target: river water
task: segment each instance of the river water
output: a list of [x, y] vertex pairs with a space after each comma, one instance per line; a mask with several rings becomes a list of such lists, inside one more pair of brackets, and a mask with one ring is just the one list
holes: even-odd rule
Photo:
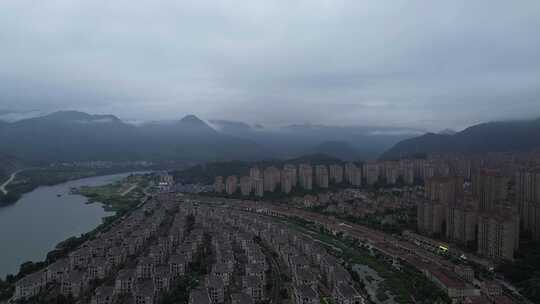
[[0, 277], [4, 279], [7, 274], [17, 274], [20, 264], [27, 261], [40, 261], [45, 259], [47, 253], [53, 249], [60, 242], [72, 236], [78, 236], [93, 229], [103, 222], [101, 218], [115, 214], [111, 212], [105, 212], [100, 204], [86, 204], [87, 199], [81, 195], [69, 194], [71, 187], [104, 185], [121, 179], [130, 173], [119, 174], [86, 178], [52, 186], [39, 187], [33, 191], [22, 196], [18, 202], [12, 205], [0, 208]]

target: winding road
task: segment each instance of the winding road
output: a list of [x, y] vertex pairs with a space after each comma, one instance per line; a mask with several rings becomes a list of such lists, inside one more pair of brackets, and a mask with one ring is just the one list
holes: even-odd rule
[[16, 174], [20, 172], [20, 170], [18, 171], [16, 171], [10, 175], [9, 179], [0, 186], [0, 191], [5, 195], [9, 194], [6, 188], [14, 179], [16, 175]]

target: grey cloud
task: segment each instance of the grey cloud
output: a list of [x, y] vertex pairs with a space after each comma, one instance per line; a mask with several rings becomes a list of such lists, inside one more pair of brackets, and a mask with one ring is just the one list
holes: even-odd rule
[[540, 116], [539, 89], [540, 85], [540, 38], [536, 32], [540, 25], [540, 2], [527, 0], [516, 2], [493, 0], [465, 1], [347, 1], [343, 0], [255, 1], [229, 0], [217, 1], [127, 0], [107, 1], [103, 0], [85, 1], [62, 0], [41, 2], [26, 0], [0, 1], [0, 99], [3, 108], [55, 110], [68, 108], [115, 114], [127, 119], [141, 120], [174, 119], [188, 113], [268, 125], [311, 122], [333, 124], [387, 125], [430, 129], [459, 128], [484, 120]]

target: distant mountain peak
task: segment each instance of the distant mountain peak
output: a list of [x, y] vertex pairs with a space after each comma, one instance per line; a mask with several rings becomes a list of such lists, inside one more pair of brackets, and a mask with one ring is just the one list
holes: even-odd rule
[[184, 116], [180, 121], [181, 123], [185, 123], [202, 124], [206, 124], [205, 122], [200, 119], [196, 116], [192, 114], [191, 114]]
[[205, 122], [194, 115], [187, 115], [177, 122], [179, 126], [181, 126], [184, 132], [193, 133], [215, 133], [216, 131], [209, 125]]

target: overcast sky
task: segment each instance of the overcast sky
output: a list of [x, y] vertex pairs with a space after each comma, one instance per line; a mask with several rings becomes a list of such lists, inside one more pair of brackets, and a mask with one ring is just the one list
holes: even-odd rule
[[177, 119], [190, 112], [206, 119], [218, 118], [266, 124], [317, 123], [340, 125], [382, 125], [414, 127], [435, 130], [464, 127], [482, 121], [540, 116], [540, 1], [456, 0], [449, 1], [377, 0], [213, 0], [123, 0], [55, 1], [1, 0], [0, 5], [0, 114], [11, 111], [49, 111], [73, 109], [99, 113], [111, 113], [128, 120]]

